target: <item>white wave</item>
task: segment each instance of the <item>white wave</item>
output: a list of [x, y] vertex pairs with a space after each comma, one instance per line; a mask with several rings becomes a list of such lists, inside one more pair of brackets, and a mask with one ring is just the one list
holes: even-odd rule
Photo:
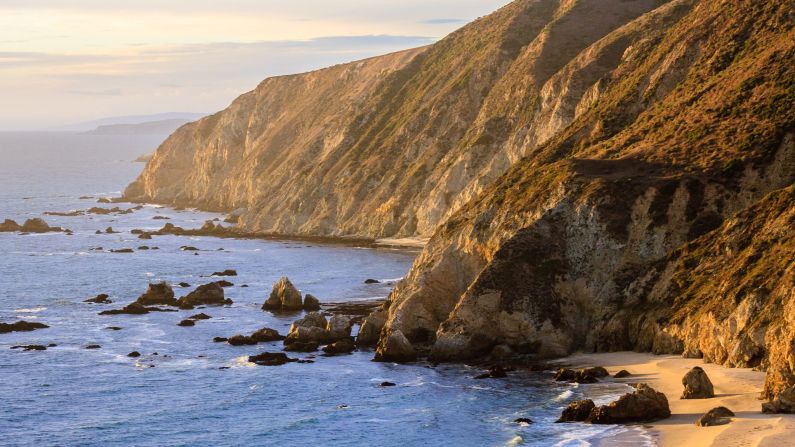
[[557, 396], [552, 400], [556, 401], [564, 401], [570, 399], [573, 395], [573, 391], [570, 389], [564, 391]]
[[46, 307], [40, 306], [41, 307], [30, 308], [26, 308], [16, 309], [15, 312], [20, 313], [35, 313], [43, 311], [47, 309]]
[[506, 446], [516, 446], [524, 444], [524, 440], [521, 436], [517, 435], [514, 437], [506, 443]]

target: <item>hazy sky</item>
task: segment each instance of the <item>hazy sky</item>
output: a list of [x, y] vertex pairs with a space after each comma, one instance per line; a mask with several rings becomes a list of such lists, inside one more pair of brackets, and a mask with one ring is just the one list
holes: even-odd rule
[[0, 130], [46, 128], [109, 116], [171, 112], [212, 112], [224, 107], [239, 94], [251, 89], [267, 76], [299, 72], [430, 43], [479, 16], [484, 15], [509, 2], [506, 0], [167, 0], [0, 0]]

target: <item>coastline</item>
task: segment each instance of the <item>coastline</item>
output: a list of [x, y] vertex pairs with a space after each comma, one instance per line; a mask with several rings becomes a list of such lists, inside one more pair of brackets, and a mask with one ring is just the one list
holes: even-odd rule
[[[552, 362], [579, 367], [604, 366], [612, 375], [624, 368], [632, 374], [625, 379], [612, 379], [618, 382], [631, 383], [642, 382], [665, 394], [668, 400], [672, 414], [670, 418], [642, 425], [650, 430], [657, 445], [664, 447], [748, 446], [765, 447], [795, 445], [795, 415], [765, 414], [760, 411], [762, 402], [759, 398], [765, 379], [765, 373], [746, 368], [729, 368], [713, 364], [706, 364], [700, 359], [689, 359], [671, 355], [659, 355], [631, 352], [614, 352], [616, 353], [576, 354]], [[695, 365], [704, 369], [714, 385], [716, 398], [680, 400], [683, 387], [680, 379]], [[694, 422], [711, 408], [725, 406], [735, 412], [737, 416], [727, 425], [708, 427], [697, 427]]]

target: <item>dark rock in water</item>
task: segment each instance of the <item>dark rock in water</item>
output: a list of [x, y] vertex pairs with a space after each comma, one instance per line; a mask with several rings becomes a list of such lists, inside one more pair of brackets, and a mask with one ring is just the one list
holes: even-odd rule
[[244, 284], [239, 287], [243, 288], [247, 288], [250, 286], [246, 284]]
[[224, 280], [220, 280], [215, 282], [217, 284], [221, 287], [223, 288], [230, 287], [234, 286], [234, 284], [228, 281]]
[[262, 310], [283, 310], [288, 311], [301, 310], [303, 306], [301, 294], [289, 280], [287, 277], [282, 277], [274, 284], [270, 296], [262, 306]]
[[134, 253], [134, 250], [130, 248], [123, 248], [121, 249], [111, 249], [110, 252], [113, 253]]
[[653, 421], [670, 417], [671, 413], [666, 396], [645, 384], [637, 384], [635, 392], [625, 394], [616, 401], [593, 409], [587, 421], [596, 424], [618, 424]]
[[149, 234], [147, 233], [143, 233], [139, 235], [138, 238], [142, 240], [151, 240], [152, 238], [153, 237]]
[[211, 319], [211, 316], [208, 315], [204, 313], [200, 313], [189, 317], [190, 320], [204, 320]]
[[181, 246], [180, 249], [182, 251], [198, 251], [199, 249], [195, 247], [189, 246]]
[[228, 338], [224, 337], [214, 337], [213, 340], [213, 342], [217, 343], [226, 342], [228, 341]]
[[304, 298], [303, 309], [310, 312], [313, 311], [317, 311], [321, 309], [320, 301], [317, 298], [310, 294], [306, 294]]
[[696, 421], [695, 425], [705, 427], [723, 425], [727, 424], [731, 422], [730, 418], [735, 416], [734, 412], [725, 407], [721, 406], [712, 409], [709, 411]]
[[150, 306], [148, 307], [135, 302], [128, 305], [121, 309], [116, 309], [103, 311], [98, 314], [101, 315], [117, 315], [122, 314], [135, 315], [139, 315], [146, 314], [150, 312], [176, 312], [176, 310], [170, 309], [164, 309], [157, 307]]
[[84, 302], [89, 303], [105, 304], [109, 304], [113, 302], [109, 299], [109, 295], [105, 294], [100, 294], [95, 297], [84, 300]]
[[40, 329], [49, 328], [49, 326], [45, 324], [37, 322], [18, 321], [13, 323], [0, 323], [0, 333], [21, 332], [26, 332], [35, 330]]
[[14, 232], [21, 231], [21, 227], [18, 223], [13, 220], [9, 219], [5, 219], [0, 225], [0, 232]]
[[43, 220], [39, 218], [33, 218], [25, 221], [20, 230], [21, 232], [35, 233], [58, 232], [64, 231], [59, 227], [51, 227]]
[[382, 387], [392, 387], [396, 386], [396, 384], [392, 382], [387, 381], [383, 381], [379, 386]]
[[559, 368], [556, 372], [554, 378], [555, 381], [573, 381], [577, 376], [577, 371], [572, 369], [564, 368]]
[[594, 402], [590, 399], [586, 399], [584, 400], [576, 401], [569, 404], [567, 408], [564, 409], [560, 417], [556, 422], [581, 422], [586, 420], [595, 406]]
[[534, 422], [531, 419], [527, 418], [518, 418], [514, 420], [514, 424], [515, 423], [523, 425], [528, 425]]
[[191, 285], [189, 283], [185, 282], [181, 282], [177, 285], [180, 287], [185, 288], [191, 287]]
[[601, 367], [596, 367], [592, 368], [587, 368], [578, 370], [574, 370], [566, 368], [562, 368], [557, 371], [555, 375], [555, 381], [563, 381], [583, 384], [596, 383], [599, 377], [605, 377], [609, 375], [605, 369]]
[[195, 321], [190, 319], [186, 319], [181, 321], [176, 325], [183, 327], [190, 327], [195, 326]]
[[118, 234], [118, 232], [114, 231], [112, 227], [110, 227], [110, 226], [106, 228], [105, 231], [106, 234]]
[[353, 342], [349, 339], [343, 339], [330, 344], [324, 347], [323, 350], [325, 353], [333, 355], [340, 354], [349, 354], [355, 350], [355, 346]]
[[229, 337], [227, 341], [230, 345], [235, 346], [251, 345], [255, 345], [258, 343], [249, 336], [244, 335], [240, 334], [236, 334], [231, 337]]
[[609, 373], [604, 367], [596, 366], [598, 367], [593, 367], [582, 369], [580, 372], [580, 374], [593, 376], [599, 378], [609, 377]]
[[285, 341], [285, 346], [297, 342], [305, 342], [309, 341], [316, 342], [330, 342], [337, 341], [331, 338], [327, 330], [328, 322], [324, 316], [318, 312], [310, 312], [300, 319], [295, 321], [291, 326], [286, 340]]
[[502, 378], [507, 377], [507, 373], [503, 367], [498, 365], [495, 365], [490, 368], [488, 372], [479, 375], [475, 377], [475, 379], [498, 378]]
[[375, 279], [367, 279], [363, 282], [366, 284], [376, 284], [381, 282]]
[[622, 370], [618, 372], [612, 377], [619, 379], [629, 377], [631, 374], [626, 370]]
[[191, 309], [195, 306], [204, 305], [218, 305], [216, 306], [231, 304], [233, 303], [231, 299], [225, 299], [223, 288], [218, 283], [213, 282], [198, 287], [187, 295], [178, 300], [178, 306], [182, 309]]
[[103, 233], [99, 230], [96, 230], [94, 234], [99, 235]]
[[42, 345], [15, 345], [17, 346], [13, 346], [9, 349], [22, 349], [25, 351], [42, 351], [47, 349], [47, 347]]
[[277, 330], [269, 328], [263, 328], [254, 332], [250, 337], [257, 342], [267, 342], [284, 340], [286, 337], [279, 334]]
[[117, 331], [122, 329], [121, 327], [114, 326], [110, 326], [105, 328], [105, 329], [110, 330]]
[[714, 397], [714, 390], [713, 385], [707, 375], [702, 368], [696, 366], [689, 371], [682, 379], [682, 383], [684, 386], [684, 390], [681, 399], [702, 399]]
[[249, 356], [248, 361], [254, 363], [258, 365], [267, 366], [276, 366], [283, 365], [289, 362], [295, 362], [299, 360], [297, 359], [289, 358], [286, 354], [282, 353], [270, 353], [267, 352], [252, 356]]
[[236, 270], [230, 269], [226, 269], [226, 270], [219, 272], [215, 272], [210, 276], [237, 276], [237, 274]]
[[100, 349], [101, 347], [100, 345], [94, 344], [90, 344], [92, 345], [88, 345], [83, 349]]
[[170, 217], [163, 216], [159, 215], [152, 217], [153, 220], [170, 220]]
[[150, 247], [145, 245], [141, 246], [140, 247], [139, 245], [138, 250], [150, 250]]
[[137, 351], [133, 351], [126, 355], [129, 357], [134, 358], [140, 357], [142, 355]]
[[108, 198], [102, 197], [104, 198], [99, 198], [97, 201], [97, 203], [104, 203], [108, 204], [113, 202], [112, 201], [110, 198]]
[[136, 303], [146, 306], [157, 305], [178, 306], [178, 302], [175, 298], [173, 290], [167, 283], [163, 282], [149, 284], [147, 291], [136, 300]]
[[316, 341], [294, 341], [288, 344], [285, 344], [284, 350], [290, 352], [316, 352], [319, 348], [319, 343]]

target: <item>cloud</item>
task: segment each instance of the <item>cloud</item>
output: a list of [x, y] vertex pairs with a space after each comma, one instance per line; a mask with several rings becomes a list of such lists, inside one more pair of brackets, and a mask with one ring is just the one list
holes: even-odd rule
[[112, 89], [98, 90], [70, 90], [67, 92], [74, 95], [87, 96], [122, 96], [122, 90], [118, 88], [110, 88]]

